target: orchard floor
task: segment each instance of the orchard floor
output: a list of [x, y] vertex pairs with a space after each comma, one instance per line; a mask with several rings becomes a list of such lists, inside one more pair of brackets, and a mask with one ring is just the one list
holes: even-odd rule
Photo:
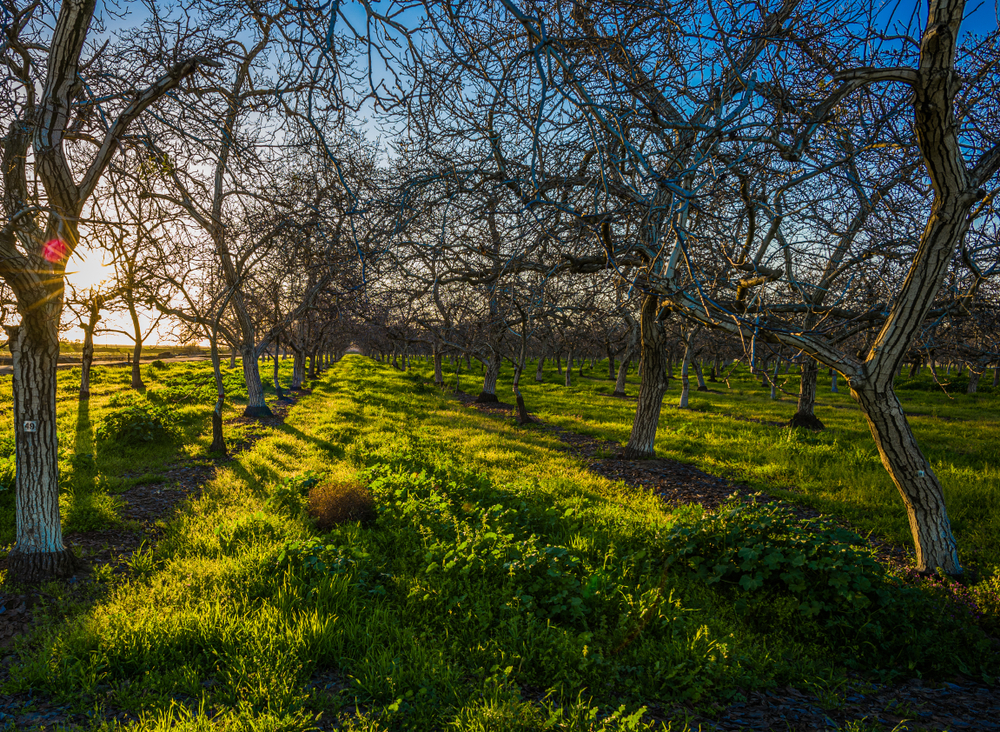
[[[756, 493], [761, 486], [717, 477], [677, 460], [623, 461], [615, 456], [617, 443], [553, 420], [518, 428], [503, 408], [461, 405], [414, 374], [401, 374], [357, 357], [347, 357], [281, 419], [241, 433], [248, 436], [224, 462], [189, 454], [171, 464], [156, 484], [138, 484], [121, 495], [119, 527], [68, 535], [93, 561], [96, 572], [40, 588], [20, 588], [0, 606], [29, 597], [33, 606], [8, 617], [24, 618], [32, 610], [34, 635], [1, 652], [7, 677], [0, 693], [0, 729], [264, 729], [297, 731], [311, 729], [645, 729], [670, 720], [674, 729], [1000, 729], [1000, 695], [978, 672], [927, 672], [925, 681], [886, 669], [883, 679], [823, 658], [825, 646], [784, 638], [782, 628], [752, 628], [732, 613], [728, 601], [686, 581], [671, 582], [670, 607], [657, 609], [667, 633], [649, 627], [617, 661], [605, 652], [608, 672], [596, 672], [579, 659], [626, 631], [591, 627], [562, 604], [536, 605], [528, 614], [549, 615], [548, 626], [518, 625], [522, 612], [496, 611], [506, 620], [485, 619], [489, 604], [440, 579], [464, 544], [492, 554], [505, 531], [526, 531], [514, 544], [539, 543], [542, 556], [575, 557], [592, 579], [601, 575], [600, 555], [610, 578], [616, 560], [631, 568], [674, 523], [693, 516], [686, 502], [716, 508], [730, 492]], [[318, 533], [293, 494], [317, 475], [373, 477], [380, 517], [375, 527], [348, 526]], [[617, 587], [625, 620], [647, 615], [653, 584], [630, 585], [624, 568]], [[689, 670], [674, 681], [652, 685], [628, 669], [660, 655]], [[297, 554], [338, 568], [330, 578], [288, 558]], [[608, 694], [593, 683], [610, 672], [627, 684]], [[817, 515], [814, 506], [795, 507], [801, 520]], [[423, 553], [444, 559], [432, 572]], [[563, 578], [562, 565], [544, 565]], [[453, 622], [456, 609], [470, 614]]]

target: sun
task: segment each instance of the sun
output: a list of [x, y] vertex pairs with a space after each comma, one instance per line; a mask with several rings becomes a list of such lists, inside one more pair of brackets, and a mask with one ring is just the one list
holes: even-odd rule
[[113, 276], [115, 270], [111, 266], [104, 264], [99, 253], [90, 252], [86, 255], [78, 258], [76, 262], [71, 262], [67, 269], [67, 277], [77, 289], [84, 290], [98, 287]]

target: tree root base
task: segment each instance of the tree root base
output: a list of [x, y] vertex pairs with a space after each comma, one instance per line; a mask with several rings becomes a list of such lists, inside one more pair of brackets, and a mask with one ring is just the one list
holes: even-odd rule
[[273, 412], [266, 406], [247, 406], [242, 416], [250, 418], [254, 418], [273, 417]]
[[613, 398], [614, 397], [624, 398], [627, 397], [627, 393], [623, 391], [619, 391], [617, 390], [612, 393]]
[[623, 459], [630, 460], [643, 460], [654, 459], [656, 456], [655, 451], [644, 451], [629, 447], [626, 447], [623, 453]]
[[482, 391], [475, 401], [482, 404], [489, 403], [495, 403], [499, 402], [499, 400], [495, 393], [490, 393]]
[[788, 421], [787, 426], [792, 427], [809, 429], [815, 431], [821, 431], [825, 429], [825, 425], [813, 414], [797, 413]]
[[51, 579], [71, 576], [85, 564], [69, 549], [53, 552], [25, 553], [15, 548], [8, 555], [8, 581], [13, 581], [21, 583], [36, 583]]

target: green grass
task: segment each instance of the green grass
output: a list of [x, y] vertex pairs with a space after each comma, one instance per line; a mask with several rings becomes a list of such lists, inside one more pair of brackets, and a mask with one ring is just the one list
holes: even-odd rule
[[[746, 421], [786, 422], [795, 411], [799, 376], [794, 372], [781, 376], [784, 392], [777, 401], [743, 368], [729, 374], [729, 382], [708, 383], [713, 392], [696, 392], [693, 375], [689, 410], [676, 410], [680, 379], [671, 380], [657, 432], [656, 454], [692, 464], [710, 473], [738, 480], [844, 518], [864, 533], [875, 532], [902, 546], [913, 545], [901, 498], [882, 465], [863, 416], [840, 379], [840, 394], [829, 393], [830, 380], [821, 374], [816, 413], [828, 428], [820, 434]], [[947, 393], [932, 383], [926, 370], [918, 379], [899, 379], [898, 392], [919, 443], [944, 487], [946, 502], [963, 560], [990, 572], [1000, 566], [1000, 452], [1000, 390], [993, 392], [988, 374], [982, 380], [979, 394], [965, 395], [966, 377], [951, 377]], [[528, 409], [547, 422], [590, 436], [627, 443], [636, 403], [610, 397], [614, 382], [608, 379], [606, 361], [601, 369], [585, 369], [585, 379], [574, 370], [573, 386], [567, 389], [553, 367], [546, 364], [545, 381], [537, 385], [529, 368], [521, 386]], [[461, 376], [461, 387], [471, 393], [482, 386], [477, 370]], [[505, 366], [497, 392], [504, 400], [513, 372]], [[416, 363], [417, 371], [430, 381], [432, 372], [428, 364]], [[631, 374], [627, 394], [638, 394], [637, 376]], [[454, 374], [446, 374], [447, 386], [454, 387]]]
[[[215, 388], [210, 364], [203, 362], [170, 364], [165, 370], [143, 365], [142, 374], [150, 399], [166, 394], [169, 409], [177, 419], [179, 439], [174, 442], [155, 441], [151, 443], [129, 446], [97, 439], [95, 435], [106, 415], [115, 408], [108, 404], [113, 395], [129, 391], [130, 369], [111, 367], [93, 367], [90, 400], [81, 402], [78, 398], [80, 373], [78, 368], [58, 372], [57, 433], [59, 442], [60, 506], [66, 534], [120, 526], [118, 494], [138, 484], [160, 481], [162, 472], [179, 458], [205, 456], [211, 441], [210, 415], [215, 401]], [[0, 414], [0, 546], [12, 544], [15, 538], [13, 481], [14, 467], [13, 413], [8, 409]], [[230, 371], [224, 365], [228, 395], [226, 417], [235, 416], [247, 399], [240, 365]], [[12, 403], [11, 377], [0, 377], [0, 400]], [[227, 429], [227, 440], [239, 440], [250, 426], [237, 425]], [[283, 383], [287, 386], [291, 377], [291, 360], [281, 362]], [[270, 380], [271, 368], [262, 367], [266, 393], [274, 394]]]
[[[812, 544], [816, 565], [804, 564], [806, 583], [825, 578], [829, 610], [803, 614], [802, 597], [758, 572], [762, 584], [740, 578], [753, 559], [723, 560], [721, 576], [700, 577], [695, 557], [721, 557], [732, 549], [730, 537], [754, 532], [763, 562], [792, 560], [803, 544], [784, 519], [735, 507], [719, 518], [703, 517], [697, 507], [671, 511], [652, 495], [593, 475], [542, 428], [521, 428], [461, 406], [419, 380], [359, 357], [346, 357], [274, 429], [218, 472], [203, 494], [169, 525], [159, 546], [135, 556], [128, 577], [100, 576], [95, 604], [80, 609], [50, 604], [51, 622], [31, 643], [23, 643], [7, 691], [34, 689], [90, 710], [106, 704], [141, 716], [134, 729], [307, 730], [318, 715], [340, 717], [345, 729], [639, 729], [645, 707], [685, 728], [683, 705], [702, 710], [712, 701], [738, 700], [746, 688], [831, 688], [843, 685], [849, 668], [878, 679], [963, 672], [987, 678], [1000, 671], [988, 640], [918, 591], [904, 589], [836, 538]], [[346, 524], [320, 535], [304, 511], [303, 489], [314, 480], [362, 480], [374, 494], [379, 516], [372, 526]], [[868, 593], [850, 608], [829, 592], [841, 580]], [[783, 559], [766, 547], [785, 545]], [[314, 686], [316, 675], [336, 683]]]

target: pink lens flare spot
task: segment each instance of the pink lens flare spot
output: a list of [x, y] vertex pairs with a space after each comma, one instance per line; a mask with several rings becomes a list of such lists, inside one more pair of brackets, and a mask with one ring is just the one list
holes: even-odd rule
[[57, 238], [47, 241], [43, 248], [43, 256], [48, 262], [55, 263], [63, 261], [68, 255], [68, 247], [63, 240]]

